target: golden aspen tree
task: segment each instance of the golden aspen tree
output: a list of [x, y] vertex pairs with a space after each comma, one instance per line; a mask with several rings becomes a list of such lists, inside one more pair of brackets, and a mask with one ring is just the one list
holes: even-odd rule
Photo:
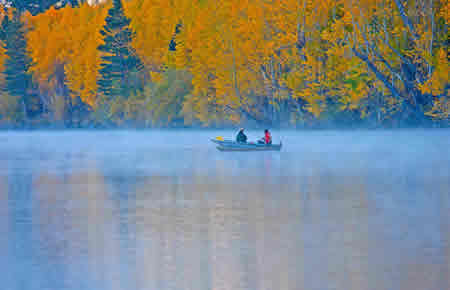
[[[418, 121], [422, 118], [447, 120], [449, 99], [448, 48], [449, 3], [443, 0], [419, 0], [411, 1], [389, 0], [327, 0], [323, 1], [303, 0], [225, 0], [221, 1], [201, 0], [124, 0], [125, 13], [131, 20], [131, 27], [134, 33], [132, 44], [149, 74], [148, 87], [142, 98], [153, 98], [150, 110], [154, 116], [168, 121], [178, 117], [178, 113], [169, 112], [163, 118], [165, 107], [181, 111], [187, 123], [197, 121], [206, 125], [224, 122], [244, 122], [250, 120], [262, 123], [283, 123], [291, 116], [293, 123], [302, 118], [310, 120], [347, 114], [361, 118], [376, 118], [377, 123], [392, 117]], [[81, 100], [95, 109], [100, 58], [97, 48], [102, 42], [100, 32], [109, 4], [92, 6], [84, 4], [76, 8], [68, 6], [57, 10], [53, 8], [35, 16], [27, 16], [29, 28], [29, 50], [34, 62], [31, 70], [42, 91], [53, 92], [64, 83], [72, 97], [80, 96]], [[176, 87], [190, 88], [188, 93], [183, 89], [182, 97], [166, 89], [178, 77], [187, 83], [177, 83]], [[0, 48], [0, 66], [2, 58]]]
[[107, 7], [99, 6], [93, 7], [85, 3], [76, 8], [68, 6], [57, 10], [52, 7], [44, 13], [34, 16], [30, 16], [30, 31], [28, 35], [29, 50], [34, 64], [31, 68], [34, 78], [39, 84], [42, 91], [54, 91], [58, 86], [67, 85], [72, 97], [80, 96], [81, 100], [92, 107], [95, 107], [96, 85], [97, 74], [100, 64], [100, 57], [96, 47], [103, 41], [99, 32], [106, 16]]

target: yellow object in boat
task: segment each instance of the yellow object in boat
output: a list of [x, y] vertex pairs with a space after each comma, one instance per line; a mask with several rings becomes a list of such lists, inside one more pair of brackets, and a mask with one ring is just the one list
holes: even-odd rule
[[224, 138], [222, 136], [218, 136], [217, 135], [216, 140], [220, 141], [224, 141]]

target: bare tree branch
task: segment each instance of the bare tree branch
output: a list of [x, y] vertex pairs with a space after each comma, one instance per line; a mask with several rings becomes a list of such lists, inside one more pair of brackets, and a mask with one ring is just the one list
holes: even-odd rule
[[401, 17], [404, 23], [408, 28], [410, 32], [414, 39], [415, 40], [417, 40], [419, 37], [415, 31], [413, 24], [411, 22], [406, 14], [405, 9], [402, 3], [401, 4], [401, 0], [394, 0], [395, 3], [399, 10], [400, 14]]
[[369, 68], [384, 85], [390, 90], [394, 97], [398, 98], [401, 97], [401, 96], [398, 90], [391, 83], [384, 74], [380, 72], [376, 66], [370, 61], [367, 55], [363, 54], [360, 52], [354, 47], [352, 47], [352, 50], [355, 55], [367, 64]]

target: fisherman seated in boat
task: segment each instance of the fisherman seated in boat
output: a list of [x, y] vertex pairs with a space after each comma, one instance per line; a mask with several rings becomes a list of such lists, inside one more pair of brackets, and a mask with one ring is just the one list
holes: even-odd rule
[[244, 133], [244, 130], [245, 129], [241, 128], [238, 133], [236, 138], [236, 142], [241, 143], [246, 143], [247, 141], [247, 137]]
[[264, 137], [261, 138], [258, 142], [258, 144], [262, 144], [271, 145], [272, 143], [272, 138], [270, 133], [268, 129], [265, 129], [264, 133]]

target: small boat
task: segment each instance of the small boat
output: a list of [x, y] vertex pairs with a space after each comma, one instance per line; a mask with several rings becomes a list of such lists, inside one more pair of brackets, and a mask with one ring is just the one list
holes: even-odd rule
[[280, 151], [282, 146], [282, 143], [276, 144], [260, 144], [251, 142], [247, 143], [239, 143], [231, 140], [227, 140], [219, 139], [215, 138], [217, 139], [211, 139], [212, 142], [219, 145], [216, 148], [221, 151]]

